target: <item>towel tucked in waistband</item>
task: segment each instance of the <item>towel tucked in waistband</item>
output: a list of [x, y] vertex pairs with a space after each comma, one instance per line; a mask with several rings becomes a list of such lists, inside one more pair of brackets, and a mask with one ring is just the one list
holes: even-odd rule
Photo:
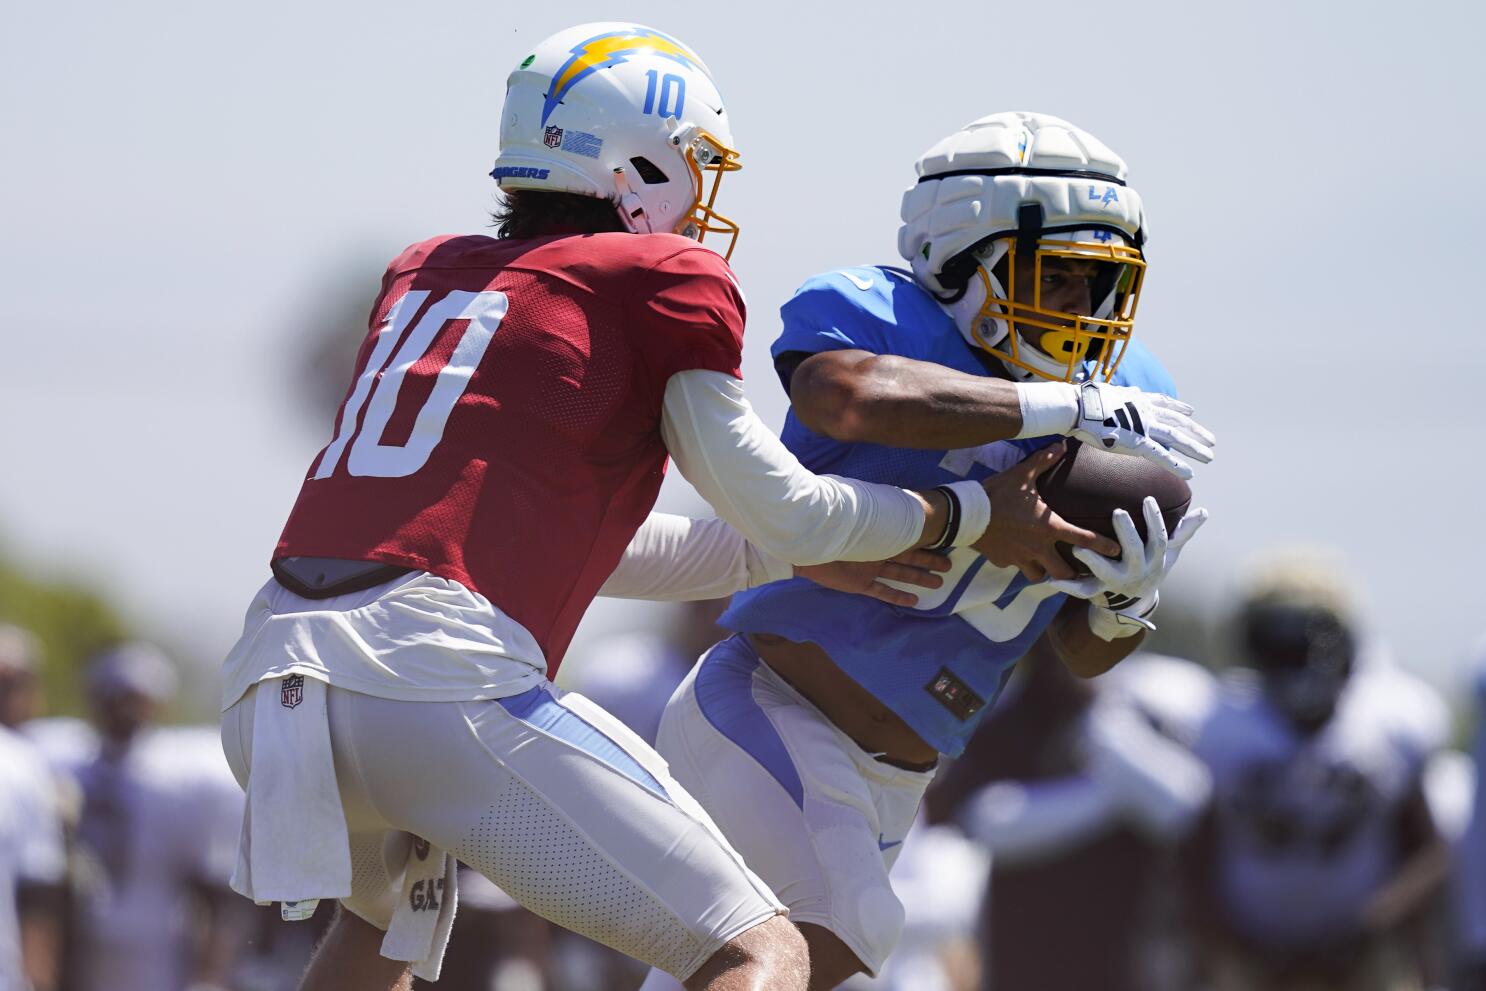
[[233, 890], [259, 903], [305, 901], [351, 895], [352, 870], [346, 822], [335, 775], [327, 717], [326, 684], [301, 674], [261, 681], [256, 694], [247, 800], [236, 868], [230, 882]]

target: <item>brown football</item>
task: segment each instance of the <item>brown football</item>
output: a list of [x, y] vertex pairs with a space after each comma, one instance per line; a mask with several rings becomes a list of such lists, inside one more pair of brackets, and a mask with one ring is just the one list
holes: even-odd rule
[[[1147, 535], [1141, 504], [1147, 495], [1156, 497], [1169, 534], [1190, 506], [1191, 492], [1187, 483], [1170, 472], [1141, 457], [1112, 453], [1069, 440], [1067, 453], [1038, 479], [1037, 488], [1044, 501], [1065, 520], [1077, 526], [1114, 538], [1112, 519], [1113, 510], [1124, 508], [1129, 514], [1142, 538]], [[1082, 574], [1088, 573], [1086, 567], [1071, 555], [1071, 546], [1060, 545], [1061, 554]]]

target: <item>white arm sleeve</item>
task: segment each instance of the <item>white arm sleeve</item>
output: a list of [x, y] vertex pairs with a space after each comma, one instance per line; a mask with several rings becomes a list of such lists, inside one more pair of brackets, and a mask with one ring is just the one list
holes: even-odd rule
[[967, 835], [989, 846], [994, 860], [1008, 864], [1029, 864], [1053, 857], [1079, 846], [1117, 824], [1121, 820], [1114, 793], [1097, 779], [1077, 775], [1065, 778], [1024, 782], [1006, 781], [994, 782], [972, 796], [956, 818]]
[[1156, 842], [1172, 842], [1180, 839], [1196, 822], [1212, 794], [1211, 774], [1201, 760], [1175, 741], [1166, 738], [1133, 709], [1117, 703], [1112, 705], [1096, 704], [1086, 719], [1085, 743], [1091, 772], [1109, 787], [1117, 803], [1139, 829]]
[[600, 596], [665, 601], [682, 601], [720, 598], [746, 588], [793, 577], [793, 567], [788, 563], [758, 550], [722, 519], [696, 519], [653, 512], [637, 531], [616, 568], [599, 591]]
[[664, 442], [682, 474], [723, 518], [760, 550], [794, 564], [808, 565], [842, 560], [871, 561], [886, 559], [912, 547], [921, 536], [926, 516], [919, 500], [897, 487], [831, 476], [817, 476], [803, 467], [752, 410], [737, 379], [720, 372], [695, 369], [673, 374], [666, 386], [661, 427]]

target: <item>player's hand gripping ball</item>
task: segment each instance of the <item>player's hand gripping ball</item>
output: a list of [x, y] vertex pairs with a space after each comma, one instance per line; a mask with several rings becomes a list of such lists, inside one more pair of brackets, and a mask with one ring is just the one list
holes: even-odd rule
[[1115, 538], [1123, 548], [1118, 560], [1081, 548], [1060, 548], [1083, 577], [1053, 582], [1054, 586], [1072, 596], [1089, 599], [1104, 595], [1103, 605], [1117, 609], [1154, 591], [1178, 558], [1180, 551], [1207, 519], [1206, 509], [1190, 510], [1191, 490], [1185, 482], [1152, 462], [1109, 453], [1087, 445], [1071, 443], [1065, 456], [1038, 480], [1038, 490], [1046, 504], [1070, 523]]

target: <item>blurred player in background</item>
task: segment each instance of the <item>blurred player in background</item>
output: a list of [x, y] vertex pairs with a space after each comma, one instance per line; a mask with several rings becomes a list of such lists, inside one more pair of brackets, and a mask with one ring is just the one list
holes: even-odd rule
[[38, 667], [41, 651], [39, 640], [29, 631], [13, 625], [0, 624], [0, 726], [15, 730], [41, 714], [44, 705]]
[[[496, 237], [440, 237], [412, 246], [389, 266], [332, 440], [313, 463], [225, 672], [223, 744], [249, 799], [235, 888], [292, 916], [331, 896], [344, 907], [305, 979], [305, 987], [403, 988], [410, 970], [436, 978], [454, 904], [453, 854], [538, 913], [702, 987], [804, 987], [805, 949], [771, 891], [749, 871], [649, 748], [594, 704], [549, 684], [593, 595], [707, 599], [795, 572], [900, 603], [914, 598], [875, 579], [915, 575], [905, 564], [871, 564], [943, 539], [962, 515], [985, 522], [991, 500], [978, 480], [927, 493], [811, 474], [756, 419], [738, 385], [744, 299], [725, 261], [738, 227], [714, 210], [718, 180], [738, 167], [729, 120], [706, 65], [675, 38], [629, 23], [573, 27], [539, 44], [509, 76], [495, 176], [504, 195]], [[729, 524], [650, 515], [668, 455]], [[1097, 535], [1007, 506], [997, 522], [1033, 541], [1107, 547]], [[861, 567], [824, 568], [837, 559], [870, 562]]]
[[1455, 967], [1459, 991], [1486, 991], [1486, 786], [1481, 782], [1486, 771], [1486, 638], [1482, 638], [1474, 647], [1470, 660], [1472, 715], [1474, 722], [1471, 749], [1474, 766], [1473, 805], [1465, 835], [1458, 844], [1455, 880]]
[[187, 987], [225, 987], [238, 943], [240, 901], [227, 889], [242, 803], [211, 733], [197, 728], [155, 728], [160, 711], [174, 696], [177, 679], [174, 667], [153, 644], [132, 643], [109, 650], [90, 662], [86, 685], [95, 733], [60, 725], [36, 737], [52, 762], [75, 780], [81, 795], [71, 891], [72, 913], [67, 946], [69, 985], [77, 991], [178, 991]]
[[34, 745], [10, 730], [0, 726], [0, 991], [55, 991], [61, 970], [62, 922], [61, 913], [66, 864], [62, 830], [51, 773]]
[[[87, 692], [106, 737], [85, 720], [44, 716], [40, 682], [41, 647], [36, 637], [15, 627], [0, 626], [0, 713], [26, 736], [1, 734], [0, 803], [7, 836], [22, 842], [20, 862], [0, 853], [0, 872], [20, 867], [19, 906], [26, 972], [35, 989], [98, 987], [94, 951], [101, 944], [122, 939], [127, 943], [112, 963], [124, 962], [109, 975], [108, 987], [155, 987], [165, 966], [196, 989], [206, 989], [230, 969], [233, 991], [277, 991], [287, 985], [277, 976], [288, 963], [296, 979], [310, 953], [277, 917], [243, 919], [241, 902], [226, 891], [241, 815], [243, 797], [221, 755], [215, 727], [154, 727], [154, 716], [173, 690], [176, 672], [151, 648], [139, 645], [123, 652], [134, 657], [112, 673], [107, 655], [90, 674]], [[85, 806], [77, 775], [96, 785], [104, 778], [117, 785], [124, 801], [113, 816], [106, 801]], [[116, 891], [97, 854], [100, 846], [125, 848], [125, 859], [139, 862], [120, 879], [126, 891]], [[64, 856], [86, 812], [87, 840], [70, 859]], [[165, 906], [156, 924], [134, 926], [135, 945], [120, 930]], [[9, 952], [0, 952], [0, 976], [21, 973], [8, 965]], [[24, 788], [4, 774], [30, 767]]]
[[1139, 653], [1096, 682], [1075, 679], [1044, 643], [1038, 643], [966, 749], [927, 793], [930, 821], [952, 821], [991, 849], [993, 859], [981, 926], [986, 989], [1037, 988], [1046, 991], [1186, 991], [1193, 986], [1176, 916], [1179, 891], [1172, 869], [1179, 842], [1205, 811], [1210, 791], [1210, 775], [1187, 748], [1216, 699], [1214, 678], [1193, 662]]
[[1364, 647], [1348, 591], [1336, 575], [1318, 562], [1289, 558], [1273, 561], [1254, 577], [1236, 614], [1235, 629], [1243, 666], [1224, 680], [1218, 704], [1201, 728], [1194, 748], [1212, 772], [1214, 795], [1210, 817], [1193, 839], [1189, 870], [1203, 936], [1200, 948], [1207, 975], [1219, 991], [1401, 991], [1439, 980], [1438, 961], [1428, 961], [1418, 926], [1442, 891], [1449, 854], [1436, 829], [1423, 788], [1425, 761], [1444, 742], [1448, 716], [1431, 690]]
[[42, 697], [38, 667], [42, 658], [40, 640], [29, 631], [10, 624], [0, 624], [0, 990], [52, 991], [61, 977], [65, 902], [65, 854], [61, 801], [56, 780], [40, 749], [19, 731], [42, 713]]
[[[669, 704], [657, 746], [674, 773], [787, 906], [810, 944], [812, 989], [831, 988], [858, 971], [876, 974], [898, 938], [904, 915], [887, 877], [941, 754], [958, 755], [1019, 657], [1041, 637], [1068, 668], [1088, 677], [1110, 668], [1142, 642], [1164, 578], [1206, 514], [1195, 509], [1170, 533], [1148, 499], [1145, 542], [1122, 511], [1104, 557], [1085, 547], [1074, 552], [1095, 577], [1079, 579], [1055, 550], [996, 530], [1017, 501], [1053, 516], [1036, 495], [1035, 480], [1064, 450], [1050, 439], [1069, 435], [1191, 475], [1186, 458], [1210, 461], [1212, 438], [1177, 400], [1165, 369], [1129, 338], [1144, 270], [1145, 215], [1121, 160], [1090, 134], [1047, 114], [1003, 113], [980, 119], [936, 145], [915, 164], [919, 182], [904, 195], [898, 248], [913, 272], [878, 266], [837, 270], [809, 280], [782, 309], [784, 328], [771, 353], [792, 404], [783, 437], [808, 467], [880, 482], [925, 486], [993, 478], [991, 524], [965, 509], [961, 531], [940, 541], [952, 561], [943, 587], [911, 608], [876, 602], [791, 580], [737, 595], [720, 624], [741, 634], [712, 648]], [[665, 987], [664, 976], [653, 973], [646, 988]]]

